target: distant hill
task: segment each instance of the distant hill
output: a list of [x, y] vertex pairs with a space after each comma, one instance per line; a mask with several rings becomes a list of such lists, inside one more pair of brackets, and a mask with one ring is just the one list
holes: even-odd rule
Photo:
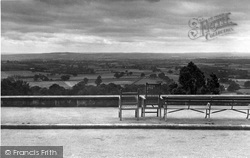
[[207, 58], [211, 59], [216, 58], [249, 58], [250, 60], [250, 53], [197, 53], [85, 53], [58, 52], [54, 53], [26, 54], [2, 54], [1, 56], [1, 60], [4, 61], [8, 60], [10, 61], [17, 60], [15, 61], [26, 60], [116, 60], [135, 59], [175, 59], [173, 58], [182, 59]]

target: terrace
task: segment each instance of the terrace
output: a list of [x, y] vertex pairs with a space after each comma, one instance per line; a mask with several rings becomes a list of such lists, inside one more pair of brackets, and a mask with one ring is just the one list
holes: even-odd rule
[[[134, 116], [134, 113], [130, 111], [124, 112], [123, 121], [119, 121], [118, 114], [118, 107], [119, 95], [81, 95], [77, 96], [1, 96], [2, 124], [15, 124], [19, 125], [26, 124], [94, 124], [133, 124], [166, 125], [181, 124], [224, 125], [250, 125], [249, 119], [246, 119], [245, 114], [240, 113], [230, 110], [224, 111], [220, 113], [213, 114], [210, 118], [205, 119], [203, 114], [192, 110], [188, 111], [184, 110], [178, 112], [174, 114], [169, 114], [166, 121], [163, 119], [155, 116], [155, 114], [147, 114], [146, 117], [140, 117], [138, 122]], [[212, 95], [198, 95], [196, 96], [190, 96], [190, 98], [219, 97]], [[178, 99], [181, 97], [188, 97], [188, 95], [179, 96], [169, 95], [162, 95], [162, 97], [168, 97]], [[249, 95], [234, 95], [225, 97], [234, 97], [249, 98]], [[141, 95], [142, 99], [143, 95]]]

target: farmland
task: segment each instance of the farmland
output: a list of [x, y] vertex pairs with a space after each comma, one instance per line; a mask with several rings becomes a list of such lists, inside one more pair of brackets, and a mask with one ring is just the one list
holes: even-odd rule
[[[201, 59], [200, 55], [190, 54], [179, 54], [178, 56], [175, 54], [161, 54], [139, 53], [106, 53], [92, 54], [70, 53], [48, 53], [50, 54], [26, 55], [2, 55], [2, 59], [1, 64], [2, 68], [1, 73], [1, 79], [9, 77], [14, 77], [22, 80], [28, 82], [31, 87], [36, 86], [48, 88], [53, 84], [57, 84], [67, 89], [70, 89], [85, 78], [89, 79], [87, 85], [95, 85], [95, 80], [101, 75], [102, 83], [106, 84], [113, 83], [117, 85], [126, 85], [152, 83], [165, 83], [169, 81], [178, 82], [179, 74], [180, 69], [192, 60], [204, 73], [206, 77], [212, 73], [216, 74], [219, 79], [225, 79], [234, 81], [241, 86], [237, 93], [249, 94], [250, 90], [244, 87], [244, 83], [250, 80], [250, 55], [236, 56], [233, 54], [227, 56], [224, 54], [205, 54]], [[159, 73], [163, 73], [167, 76], [168, 80], [164, 80], [158, 77]], [[230, 85], [229, 84], [220, 80], [222, 85], [226, 88]], [[69, 75], [69, 79], [65, 80], [61, 79], [63, 75]], [[157, 77], [153, 77], [154, 73]]]
[[[102, 78], [102, 83], [106, 84], [110, 83], [119, 84], [117, 85], [134, 84], [145, 84], [146, 82], [151, 83], [155, 83], [158, 81], [163, 81], [160, 79], [152, 79], [147, 77], [141, 78], [140, 75], [142, 73], [149, 74], [151, 74], [146, 72], [148, 71], [141, 71], [141, 73], [135, 73], [131, 76], [125, 76], [118, 79], [114, 78], [114, 73], [105, 74], [92, 74], [94, 75], [86, 74], [80, 74], [74, 77], [73, 75], [70, 79], [71, 80], [65, 81], [61, 81], [60, 76], [61, 75], [56, 75], [50, 76], [51, 81], [34, 81], [33, 77], [35, 74], [39, 74], [42, 72], [33, 73], [35, 72], [25, 71], [2, 71], [2, 74], [1, 79], [17, 75], [21, 76], [22, 80], [27, 81], [30, 85], [31, 86], [36, 86], [48, 88], [53, 84], [57, 84], [67, 89], [71, 88], [76, 84], [81, 81], [85, 78], [88, 78], [88, 85], [95, 85], [95, 81], [98, 76], [100, 75]], [[178, 75], [174, 75], [172, 74], [168, 77], [176, 81], [178, 80]]]

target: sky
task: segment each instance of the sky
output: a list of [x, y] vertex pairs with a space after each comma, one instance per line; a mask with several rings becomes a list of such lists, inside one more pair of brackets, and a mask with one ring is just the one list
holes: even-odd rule
[[[158, 53], [215, 52], [233, 52], [250, 53], [250, 0], [1, 0], [1, 50], [2, 54], [62, 52], [142, 52]], [[188, 37], [188, 33], [191, 29], [189, 25], [189, 20], [197, 17], [205, 19], [230, 12], [230, 20], [237, 24], [230, 33], [216, 38], [212, 40], [207, 40], [203, 37], [193, 40]]]

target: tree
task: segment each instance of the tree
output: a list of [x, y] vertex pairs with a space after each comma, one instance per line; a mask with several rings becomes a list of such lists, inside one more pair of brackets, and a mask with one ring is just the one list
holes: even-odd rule
[[173, 82], [169, 84], [169, 91], [172, 92], [172, 90], [178, 87], [178, 84], [175, 82]]
[[70, 79], [70, 75], [62, 75], [61, 78], [61, 80], [66, 81]]
[[250, 81], [247, 81], [244, 83], [244, 87], [249, 88], [250, 88]]
[[161, 87], [162, 94], [169, 94], [170, 92], [170, 88], [168, 84], [162, 84]]
[[121, 77], [119, 73], [117, 71], [114, 75], [115, 78], [119, 79]]
[[157, 75], [155, 74], [150, 74], [150, 76], [148, 77], [153, 78], [157, 78]]
[[188, 94], [197, 94], [197, 91], [201, 88], [205, 86], [205, 77], [203, 72], [192, 62], [191, 61], [188, 65], [181, 68], [179, 78], [179, 82], [184, 90], [187, 91]]
[[151, 69], [153, 72], [160, 72], [161, 70], [156, 67], [157, 66], [152, 66]]
[[141, 73], [141, 77], [145, 77], [145, 73]]
[[89, 80], [88, 78], [84, 78], [83, 81], [86, 85], [87, 84]]
[[101, 94], [119, 94], [121, 87], [120, 85], [117, 85], [113, 83], [109, 83], [108, 85], [102, 84], [97, 88], [99, 88], [98, 93]]
[[96, 85], [99, 86], [102, 82], [101, 76], [99, 75], [95, 81]]
[[124, 74], [126, 73], [122, 72], [120, 74], [121, 77], [125, 75]]
[[32, 96], [33, 95], [41, 95], [40, 91], [42, 88], [38, 86], [34, 86], [30, 88]]
[[115, 77], [118, 79], [123, 76], [124, 76], [125, 73], [123, 72], [119, 72], [121, 73], [117, 72], [114, 74], [114, 78]]
[[47, 88], [41, 88], [39, 91], [41, 95], [49, 95], [48, 90]]
[[[79, 94], [80, 91], [84, 91], [86, 87], [86, 82], [84, 81], [80, 81], [80, 82], [73, 86], [71, 91], [73, 95], [74, 94]], [[82, 92], [81, 94], [83, 94]]]
[[58, 84], [54, 84], [50, 86], [49, 89], [48, 93], [51, 95], [60, 95], [65, 94], [65, 88], [61, 86], [58, 85]]
[[174, 88], [171, 92], [173, 94], [186, 94], [186, 91], [182, 88], [184, 87], [176, 87], [178, 88]]
[[221, 93], [223, 91], [225, 91], [225, 89], [224, 85], [220, 85], [220, 89]]
[[213, 94], [219, 94], [220, 92], [220, 85], [218, 79], [216, 75], [212, 73], [210, 76], [211, 77], [207, 79], [207, 87], [209, 92]]
[[223, 83], [228, 83], [229, 82], [228, 78], [220, 78], [220, 82]]
[[227, 89], [227, 91], [231, 92], [235, 92], [235, 91], [240, 89], [239, 83], [238, 85], [237, 83], [233, 81], [233, 83], [232, 81]]
[[165, 77], [165, 73], [162, 72], [158, 74], [158, 77], [162, 79], [166, 78]]
[[34, 77], [34, 81], [38, 81], [39, 77], [39, 75], [35, 74]]
[[30, 87], [28, 83], [24, 81], [20, 80], [17, 80], [13, 78], [6, 78], [1, 81], [1, 95], [28, 95], [30, 92]]
[[48, 77], [44, 75], [40, 75], [41, 77], [40, 78], [44, 81], [49, 81], [49, 78]]
[[168, 73], [171, 74], [174, 72], [172, 70], [168, 70]]
[[37, 75], [36, 73], [34, 76], [34, 81], [38, 81], [39, 79], [43, 81], [49, 81], [49, 78], [46, 76], [42, 74]]

